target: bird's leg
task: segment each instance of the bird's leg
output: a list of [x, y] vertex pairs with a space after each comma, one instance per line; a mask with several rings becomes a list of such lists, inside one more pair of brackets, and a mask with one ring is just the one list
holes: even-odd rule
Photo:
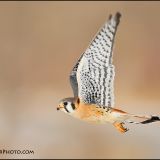
[[129, 130], [122, 125], [125, 123], [116, 122], [112, 124], [116, 127], [116, 130], [117, 128], [119, 132], [124, 133], [128, 131]]

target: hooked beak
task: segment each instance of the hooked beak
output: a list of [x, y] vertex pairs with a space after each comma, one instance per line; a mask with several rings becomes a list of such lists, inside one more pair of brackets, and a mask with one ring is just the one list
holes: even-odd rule
[[57, 110], [57, 111], [61, 109], [62, 108], [64, 108], [60, 105], [58, 105]]

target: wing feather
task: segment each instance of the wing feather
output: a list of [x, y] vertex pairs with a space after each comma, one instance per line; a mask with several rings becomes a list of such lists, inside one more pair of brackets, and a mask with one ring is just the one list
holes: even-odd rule
[[112, 63], [112, 57], [114, 40], [118, 24], [119, 24], [120, 18], [120, 13], [116, 13], [115, 17], [110, 16], [108, 20], [102, 28], [101, 28], [93, 39], [91, 43], [84, 53], [83, 53], [74, 67], [70, 75], [71, 83], [73, 90], [75, 96], [79, 96], [80, 99], [85, 103], [92, 103], [97, 104], [101, 106], [110, 107], [114, 106], [114, 77], [115, 73], [114, 70], [114, 66]]

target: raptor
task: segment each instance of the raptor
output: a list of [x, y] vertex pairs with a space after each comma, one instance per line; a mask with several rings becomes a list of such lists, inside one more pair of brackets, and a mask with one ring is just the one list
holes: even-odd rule
[[113, 51], [113, 46], [118, 25], [119, 25], [121, 15], [118, 11], [114, 16], [110, 15], [107, 21], [100, 29], [91, 42], [89, 46], [86, 50], [80, 57], [74, 66], [70, 74], [70, 82], [74, 93], [74, 97], [66, 98], [62, 99], [59, 103], [57, 110], [60, 110], [74, 117], [87, 122], [98, 124], [104, 124], [108, 122], [112, 123], [121, 133], [125, 133], [128, 129], [123, 126], [126, 122], [130, 123], [139, 124], [145, 124], [157, 121], [160, 121], [160, 117], [155, 115], [143, 115], [145, 116], [131, 114], [115, 107], [114, 102], [114, 84], [115, 68], [112, 63]]

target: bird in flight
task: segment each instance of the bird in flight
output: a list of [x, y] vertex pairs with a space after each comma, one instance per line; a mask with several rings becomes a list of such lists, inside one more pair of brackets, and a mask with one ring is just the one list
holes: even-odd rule
[[70, 74], [70, 81], [74, 95], [74, 97], [66, 98], [61, 100], [56, 110], [60, 110], [74, 117], [87, 122], [98, 124], [103, 124], [109, 122], [119, 130], [122, 134], [129, 130], [123, 126], [126, 123], [143, 124], [152, 123], [150, 122], [160, 121], [160, 117], [152, 115], [145, 115], [143, 116], [131, 114], [116, 108], [114, 104], [114, 78], [115, 74], [114, 65], [112, 64], [113, 48], [114, 41], [117, 28], [120, 22], [121, 15], [118, 11], [114, 16], [110, 15], [107, 21], [94, 37], [86, 51], [82, 54], [73, 68]]

